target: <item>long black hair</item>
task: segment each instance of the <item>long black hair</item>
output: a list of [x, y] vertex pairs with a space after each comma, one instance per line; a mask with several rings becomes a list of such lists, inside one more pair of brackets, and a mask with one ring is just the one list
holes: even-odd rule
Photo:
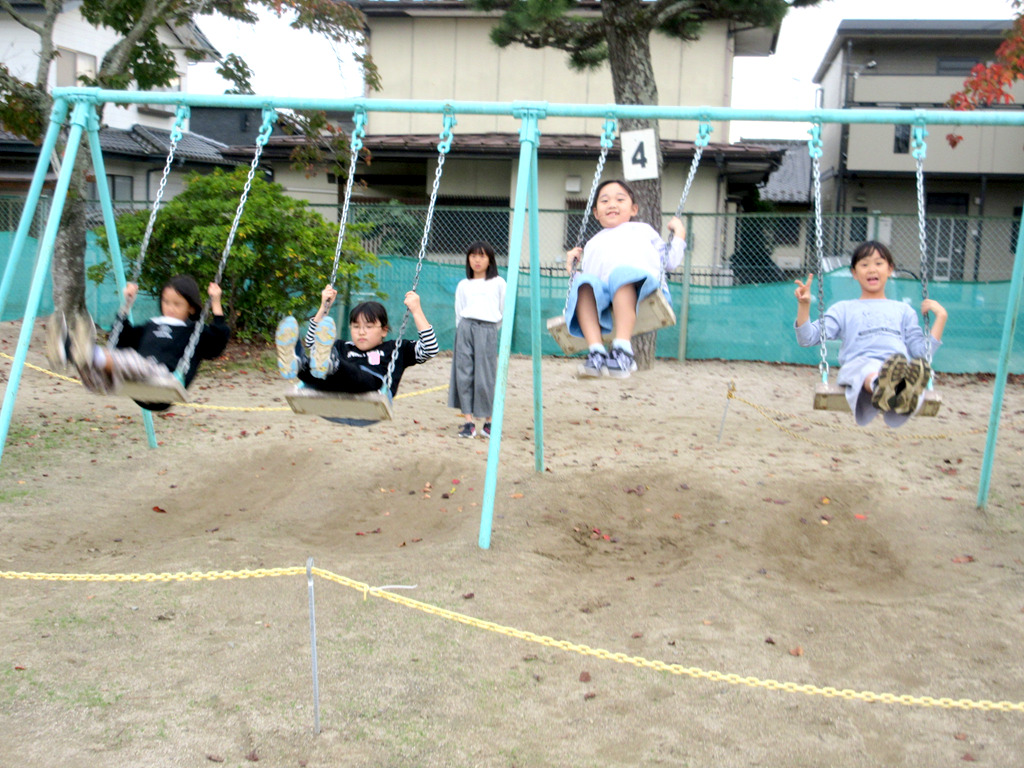
[[482, 240], [473, 242], [467, 247], [466, 254], [466, 274], [468, 279], [474, 279], [474, 274], [469, 262], [469, 257], [474, 254], [485, 254], [488, 258], [488, 266], [486, 272], [485, 279], [491, 279], [498, 276], [498, 272], [495, 252], [492, 246], [487, 242]]

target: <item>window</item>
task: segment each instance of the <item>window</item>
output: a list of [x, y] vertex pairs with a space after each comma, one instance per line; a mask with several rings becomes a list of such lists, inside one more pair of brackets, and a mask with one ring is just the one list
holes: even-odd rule
[[81, 77], [96, 79], [96, 57], [94, 56], [58, 47], [57, 52], [56, 65], [57, 87], [78, 87], [83, 85]]
[[566, 215], [563, 248], [568, 251], [576, 246], [581, 226], [586, 216], [586, 228], [583, 239], [584, 244], [601, 230], [601, 225], [587, 212], [583, 212], [587, 201], [578, 199], [567, 199], [565, 205], [566, 209], [571, 212]]
[[898, 124], [894, 126], [894, 137], [893, 152], [896, 154], [908, 154], [910, 149], [911, 127], [909, 124]]
[[1024, 212], [1024, 207], [1018, 206], [1013, 209], [1013, 219], [1011, 226], [1009, 248], [1011, 254], [1016, 253], [1016, 248], [1018, 239], [1020, 232], [1020, 220]]
[[[122, 175], [108, 174], [107, 177], [108, 188], [113, 202], [129, 202], [134, 200], [133, 177], [129, 175]], [[87, 194], [90, 200], [98, 200], [98, 195], [97, 188], [94, 182], [87, 184]]]
[[946, 76], [966, 77], [970, 75], [972, 68], [979, 63], [977, 59], [970, 57], [938, 57], [936, 75]]
[[[855, 216], [850, 218], [850, 240], [859, 243], [868, 240], [868, 220], [866, 215]], [[865, 206], [853, 206], [850, 211], [855, 214], [866, 214], [868, 210]]]

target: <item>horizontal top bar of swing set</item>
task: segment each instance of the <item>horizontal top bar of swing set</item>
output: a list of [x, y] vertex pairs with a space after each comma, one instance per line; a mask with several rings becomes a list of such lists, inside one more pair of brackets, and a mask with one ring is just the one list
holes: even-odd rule
[[70, 102], [91, 101], [95, 103], [183, 105], [200, 107], [261, 108], [337, 111], [361, 109], [368, 112], [429, 113], [451, 112], [455, 115], [504, 115], [521, 118], [531, 114], [538, 119], [549, 117], [602, 118], [612, 116], [621, 119], [667, 119], [705, 121], [756, 121], [887, 124], [969, 125], [1024, 125], [1024, 109], [1010, 108], [968, 111], [942, 110], [856, 109], [767, 110], [701, 106], [695, 107], [605, 104], [593, 105], [534, 101], [493, 102], [383, 99], [324, 99], [243, 95], [208, 95], [167, 92], [121, 91], [90, 88], [58, 88], [51, 91], [55, 99], [65, 99]]

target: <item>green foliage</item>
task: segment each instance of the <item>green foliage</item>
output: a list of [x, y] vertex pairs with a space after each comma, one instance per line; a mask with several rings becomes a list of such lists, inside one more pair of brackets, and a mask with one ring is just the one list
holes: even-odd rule
[[[287, 197], [280, 186], [256, 177], [253, 182], [221, 282], [226, 316], [239, 339], [270, 338], [280, 317], [287, 314], [304, 315], [318, 303], [320, 292], [331, 274], [338, 229], [309, 208], [307, 203]], [[159, 211], [141, 273], [139, 288], [155, 296], [169, 277], [183, 272], [194, 275], [203, 290], [215, 276], [244, 184], [247, 168], [240, 168], [229, 174], [219, 170], [207, 175], [190, 174], [183, 192], [165, 204]], [[361, 282], [357, 274], [362, 264], [375, 262], [375, 257], [361, 246], [358, 237], [366, 227], [348, 226], [335, 285], [343, 294], [347, 290], [376, 290], [375, 280]], [[150, 212], [141, 210], [118, 217], [119, 238], [128, 274], [137, 257]], [[107, 249], [106, 233], [100, 232], [100, 243]]]
[[10, 74], [6, 66], [0, 63], [0, 126], [13, 133], [23, 136], [36, 143], [40, 142], [43, 132], [46, 112], [49, 107], [49, 101], [45, 92], [41, 89]]

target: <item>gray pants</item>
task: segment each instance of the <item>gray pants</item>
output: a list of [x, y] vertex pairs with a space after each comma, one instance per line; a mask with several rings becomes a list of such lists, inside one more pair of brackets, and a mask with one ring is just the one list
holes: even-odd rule
[[458, 409], [460, 413], [470, 415], [479, 419], [488, 419], [492, 416], [497, 365], [497, 346], [500, 323], [493, 323], [463, 318], [456, 329], [453, 358], [449, 389], [449, 406]]

